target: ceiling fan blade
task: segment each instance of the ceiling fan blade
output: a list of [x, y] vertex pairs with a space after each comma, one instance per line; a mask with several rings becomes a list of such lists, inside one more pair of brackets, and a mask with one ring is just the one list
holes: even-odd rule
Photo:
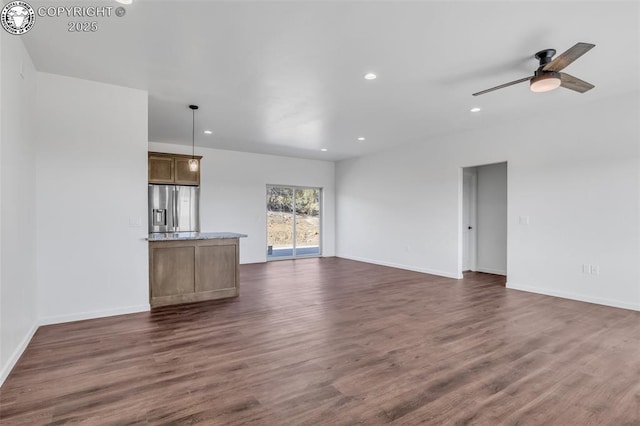
[[517, 80], [507, 83], [488, 89], [472, 94], [472, 96], [477, 96], [490, 92], [507, 87], [527, 81], [531, 80], [532, 76], [528, 77]]
[[568, 89], [573, 90], [580, 93], [583, 93], [595, 87], [595, 86], [589, 83], [568, 74], [564, 73], [560, 73], [561, 79], [561, 86]]
[[579, 42], [548, 63], [543, 67], [543, 71], [553, 71], [558, 72], [566, 67], [593, 48], [596, 45], [592, 44]]

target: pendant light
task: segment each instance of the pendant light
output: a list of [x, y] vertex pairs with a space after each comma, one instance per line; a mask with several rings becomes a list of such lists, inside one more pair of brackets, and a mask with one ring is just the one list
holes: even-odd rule
[[188, 162], [190, 171], [197, 172], [199, 167], [198, 161], [195, 157], [194, 153], [195, 149], [195, 112], [199, 107], [196, 105], [189, 105], [189, 107], [192, 111], [192, 158]]

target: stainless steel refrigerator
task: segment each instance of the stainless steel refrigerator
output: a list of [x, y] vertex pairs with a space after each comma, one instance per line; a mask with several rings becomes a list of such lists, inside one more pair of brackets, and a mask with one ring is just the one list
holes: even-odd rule
[[200, 232], [199, 209], [199, 187], [190, 186], [168, 185], [161, 185], [149, 184], [148, 189], [149, 215], [149, 233], [199, 232]]

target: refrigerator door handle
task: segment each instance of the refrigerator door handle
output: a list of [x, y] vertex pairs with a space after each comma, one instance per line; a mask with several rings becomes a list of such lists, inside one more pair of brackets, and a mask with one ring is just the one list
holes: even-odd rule
[[174, 214], [173, 215], [173, 228], [174, 226], [173, 232], [178, 232], [179, 228], [178, 204], [179, 197], [179, 190], [176, 186], [173, 189], [173, 201], [172, 205]]

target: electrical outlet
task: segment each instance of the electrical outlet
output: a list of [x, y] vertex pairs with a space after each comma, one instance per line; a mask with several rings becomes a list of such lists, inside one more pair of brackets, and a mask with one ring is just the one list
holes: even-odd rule
[[583, 264], [582, 267], [582, 273], [584, 274], [595, 275], [599, 275], [599, 265]]

